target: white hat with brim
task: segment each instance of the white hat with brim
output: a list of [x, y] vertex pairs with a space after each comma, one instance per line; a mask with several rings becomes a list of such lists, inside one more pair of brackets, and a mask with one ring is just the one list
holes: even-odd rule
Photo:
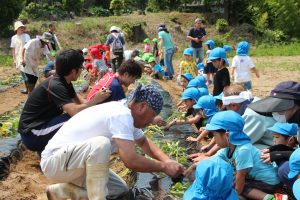
[[16, 21], [14, 24], [14, 31], [16, 31], [21, 27], [25, 27], [25, 25], [20, 21]]
[[42, 36], [39, 38], [44, 42], [48, 43], [52, 40], [52, 36], [51, 33], [45, 32], [44, 32]]
[[120, 28], [116, 26], [112, 26], [110, 29], [110, 32], [115, 31], [120, 32]]

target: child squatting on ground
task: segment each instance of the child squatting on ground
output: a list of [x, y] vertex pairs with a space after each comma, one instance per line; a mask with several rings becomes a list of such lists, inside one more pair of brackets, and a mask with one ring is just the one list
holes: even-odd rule
[[[280, 181], [277, 175], [277, 169], [271, 164], [263, 163], [260, 157], [261, 152], [251, 144], [250, 138], [243, 132], [244, 122], [243, 118], [240, 115], [233, 111], [224, 111], [218, 113], [213, 116], [209, 124], [206, 125], [206, 130], [212, 132], [216, 142], [222, 149], [218, 151], [215, 156], [223, 159], [234, 167], [235, 171], [235, 179], [234, 186], [238, 194], [251, 199], [275, 200], [275, 196], [273, 195], [281, 186]], [[185, 172], [185, 175], [189, 175], [196, 165], [195, 165]], [[202, 160], [207, 158], [203, 154]]]

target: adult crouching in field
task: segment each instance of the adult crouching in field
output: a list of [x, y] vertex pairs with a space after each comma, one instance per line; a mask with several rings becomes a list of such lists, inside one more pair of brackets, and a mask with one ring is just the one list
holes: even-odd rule
[[[163, 105], [163, 98], [159, 91], [151, 85], [144, 86], [139, 85], [132, 93], [127, 101], [114, 101], [94, 106], [79, 113], [70, 119], [49, 142], [45, 149], [42, 153], [41, 166], [43, 173], [50, 179], [58, 184], [50, 185], [47, 189], [47, 196], [51, 199], [78, 199], [83, 198], [92, 200], [119, 199], [128, 192], [128, 188], [125, 182], [117, 175], [109, 169], [109, 160], [111, 152], [117, 152], [124, 163], [126, 167], [138, 172], [163, 172], [172, 177], [178, 177], [183, 171], [183, 166], [171, 159], [158, 148], [151, 140], [146, 137], [141, 129], [145, 127], [153, 121], [154, 117], [160, 113]], [[148, 159], [136, 152], [135, 147], [135, 143], [148, 155], [154, 159]]]
[[61, 52], [56, 58], [56, 71], [57, 75], [49, 77], [40, 84], [31, 94], [25, 104], [22, 112], [20, 118], [19, 126], [18, 130], [21, 135], [22, 141], [29, 150], [36, 151], [40, 153], [43, 151], [48, 142], [62, 125], [65, 122], [80, 111], [88, 107], [95, 105], [109, 97], [110, 94], [105, 91], [96, 94], [94, 99], [88, 102], [77, 94], [76, 94], [71, 81], [76, 81], [82, 71], [82, 66], [84, 59], [82, 55], [78, 50], [69, 49]]
[[164, 49], [164, 65], [165, 65], [167, 69], [167, 73], [166, 76], [171, 80], [173, 79], [174, 71], [173, 65], [172, 63], [172, 59], [176, 49], [175, 50], [175, 46], [172, 40], [172, 38], [170, 34], [165, 25], [166, 24], [160, 24], [157, 30], [158, 30], [158, 36], [160, 41], [159, 43], [159, 47]]

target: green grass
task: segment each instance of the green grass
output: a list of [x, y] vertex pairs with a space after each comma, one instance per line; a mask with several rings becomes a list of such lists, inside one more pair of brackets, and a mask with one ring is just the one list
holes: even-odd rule
[[13, 59], [11, 55], [1, 55], [0, 53], [0, 67], [11, 67], [13, 62]]
[[300, 43], [298, 42], [296, 43], [285, 44], [281, 44], [265, 45], [266, 44], [260, 45], [250, 50], [250, 56], [289, 56], [300, 55]]

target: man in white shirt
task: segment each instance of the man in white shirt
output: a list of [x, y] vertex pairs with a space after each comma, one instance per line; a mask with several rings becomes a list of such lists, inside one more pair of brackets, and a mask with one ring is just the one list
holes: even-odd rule
[[41, 59], [42, 54], [46, 56], [51, 57], [50, 52], [47, 45], [52, 37], [50, 33], [45, 32], [41, 37], [38, 37], [34, 39], [29, 40], [24, 47], [22, 53], [22, 64], [26, 66], [21, 69], [25, 74], [27, 79], [28, 96], [30, 94], [34, 88], [39, 77], [39, 72], [38, 68], [40, 57]]
[[25, 25], [20, 21], [16, 21], [14, 24], [14, 29], [16, 33], [11, 39], [11, 43], [10, 46], [12, 50], [12, 53], [14, 64], [15, 67], [20, 70], [20, 72], [25, 84], [25, 89], [21, 90], [21, 93], [26, 94], [28, 93], [27, 88], [27, 81], [26, 77], [24, 73], [21, 69], [24, 68], [22, 64], [22, 53], [24, 45], [30, 40], [30, 36], [29, 35], [25, 33]]
[[[114, 152], [118, 153], [125, 166], [135, 171], [144, 172], [163, 172], [172, 177], [178, 177], [184, 170], [183, 166], [171, 159], [158, 148], [151, 140], [146, 137], [141, 129], [147, 126], [160, 113], [163, 103], [163, 98], [156, 88], [150, 85], [144, 86], [139, 85], [133, 93], [129, 97], [128, 101], [115, 101], [94, 106], [83, 111], [74, 116], [66, 123], [62, 127], [50, 141], [42, 153], [41, 166], [43, 172], [49, 179], [60, 184], [50, 185], [47, 189], [47, 196], [51, 199], [61, 199], [73, 197], [75, 199], [83, 198], [103, 200], [107, 197], [110, 199], [115, 199], [127, 193], [128, 189], [125, 182], [109, 169], [108, 165], [110, 154]], [[148, 159], [143, 156], [136, 153], [135, 144], [139, 146], [145, 153], [153, 158], [153, 160]]]

